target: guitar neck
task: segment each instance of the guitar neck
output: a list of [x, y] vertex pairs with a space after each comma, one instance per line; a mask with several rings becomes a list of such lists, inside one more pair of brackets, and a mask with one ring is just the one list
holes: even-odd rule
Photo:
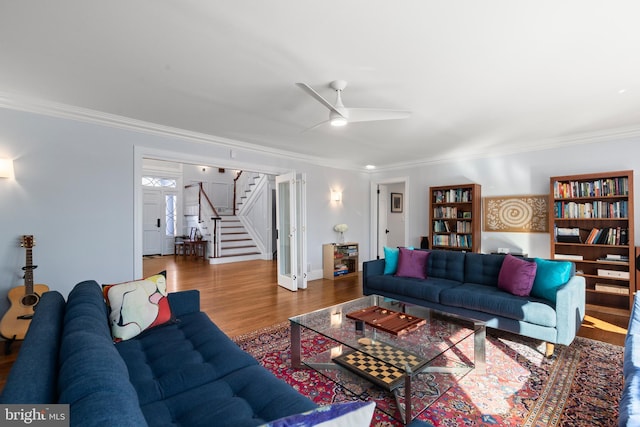
[[30, 295], [28, 294], [33, 294], [34, 290], [34, 283], [33, 270], [34, 268], [32, 262], [32, 249], [28, 248], [26, 250], [26, 261], [24, 278], [25, 282], [25, 294]]

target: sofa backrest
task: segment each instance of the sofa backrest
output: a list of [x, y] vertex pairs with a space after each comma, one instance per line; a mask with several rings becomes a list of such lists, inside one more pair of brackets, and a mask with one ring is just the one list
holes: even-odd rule
[[463, 283], [464, 279], [464, 275], [465, 253], [456, 251], [435, 250], [431, 250], [427, 262], [427, 277], [439, 278], [452, 280]]
[[107, 309], [100, 286], [94, 281], [86, 281], [76, 285], [69, 295], [66, 309], [60, 354], [60, 368], [58, 381], [59, 403], [70, 404], [71, 425], [94, 426], [112, 425], [125, 426], [143, 426], [147, 424], [140, 408], [137, 393], [130, 382], [127, 367], [114, 346], [107, 320]]
[[35, 313], [24, 340], [21, 345], [19, 355], [11, 369], [4, 387], [0, 401], [4, 404], [48, 404], [57, 402], [57, 387], [58, 357], [65, 307], [65, 300], [58, 291], [50, 291], [43, 294], [35, 308]]
[[483, 254], [473, 253], [467, 253], [466, 255], [464, 269], [464, 277], [471, 278], [473, 283], [497, 287], [499, 273], [504, 259], [504, 255]]

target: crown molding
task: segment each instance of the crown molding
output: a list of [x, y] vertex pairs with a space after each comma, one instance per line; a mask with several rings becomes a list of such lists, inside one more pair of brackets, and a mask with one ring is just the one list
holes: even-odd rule
[[[149, 134], [186, 140], [191, 142], [209, 144], [227, 147], [231, 149], [240, 149], [256, 153], [264, 154], [296, 161], [304, 161], [309, 163], [328, 167], [341, 168], [341, 166], [322, 158], [272, 148], [237, 140], [187, 130], [144, 121], [84, 108], [44, 100], [25, 97], [4, 92], [0, 92], [0, 108], [4, 108], [19, 111], [95, 124]], [[353, 169], [353, 166], [341, 165], [346, 169]]]
[[366, 171], [372, 173], [392, 171], [414, 167], [422, 167], [431, 165], [455, 162], [477, 159], [511, 155], [530, 152], [547, 150], [569, 146], [590, 144], [612, 142], [635, 138], [640, 139], [640, 126], [629, 126], [571, 135], [566, 137], [550, 138], [498, 149], [494, 149], [490, 152], [471, 153], [467, 156], [456, 155], [447, 157], [418, 159], [414, 161], [403, 162], [379, 167], [371, 171]]
[[14, 110], [89, 123], [155, 135], [180, 139], [197, 143], [210, 144], [298, 161], [302, 161], [324, 167], [354, 171], [373, 175], [379, 173], [415, 167], [500, 156], [552, 149], [567, 146], [607, 142], [640, 137], [640, 126], [634, 126], [609, 129], [555, 138], [533, 141], [499, 149], [492, 148], [490, 152], [472, 153], [466, 156], [455, 155], [419, 159], [376, 167], [374, 170], [367, 170], [361, 165], [345, 161], [338, 161], [272, 148], [237, 140], [191, 131], [84, 108], [39, 99], [31, 98], [0, 91], [0, 107]]

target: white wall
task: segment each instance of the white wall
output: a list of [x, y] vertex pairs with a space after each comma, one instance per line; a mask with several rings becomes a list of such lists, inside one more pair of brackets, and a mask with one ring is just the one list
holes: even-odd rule
[[[34, 263], [40, 267], [34, 271], [35, 283], [44, 283], [66, 295], [77, 282], [88, 279], [108, 283], [134, 279], [141, 273], [141, 233], [136, 224], [141, 218], [139, 175], [143, 157], [272, 173], [280, 173], [295, 170], [306, 173], [308, 202], [308, 259], [312, 272], [322, 269], [322, 244], [338, 240], [332, 226], [338, 223], [348, 223], [347, 240], [360, 242], [362, 262], [370, 252], [370, 234], [371, 181], [383, 181], [385, 177], [407, 177], [404, 205], [408, 223], [407, 244], [419, 246], [419, 236], [428, 234], [428, 186], [474, 182], [481, 183], [483, 196], [530, 194], [548, 194], [549, 176], [630, 169], [640, 170], [640, 140], [628, 140], [578, 145], [550, 150], [423, 166], [369, 174], [329, 168], [291, 157], [283, 157], [185, 138], [131, 130], [0, 108], [0, 157], [15, 158], [15, 181], [0, 179], [0, 295], [5, 295], [9, 288], [23, 284], [21, 267], [25, 264], [24, 250], [18, 246], [20, 235], [27, 234], [35, 235]], [[549, 234], [483, 233], [482, 250], [487, 251], [499, 247], [519, 248], [530, 255], [546, 257], [549, 253]], [[343, 192], [342, 202], [330, 202], [331, 189]], [[6, 310], [8, 302], [0, 297], [0, 314]]]
[[[564, 175], [624, 170], [640, 170], [640, 139], [623, 140], [576, 145], [549, 150], [491, 157], [446, 163], [434, 164], [402, 169], [401, 173], [409, 177], [408, 188], [412, 202], [409, 207], [408, 217], [409, 225], [408, 244], [418, 246], [420, 236], [429, 234], [427, 209], [429, 204], [427, 195], [429, 186], [450, 185], [473, 182], [482, 184], [482, 197], [514, 195], [548, 194], [550, 177]], [[481, 251], [488, 252], [503, 247], [522, 251], [534, 257], [550, 257], [550, 235], [546, 233], [503, 233], [483, 231]], [[381, 180], [388, 176], [398, 176], [398, 170], [375, 173], [371, 179]], [[639, 224], [640, 209], [636, 209], [634, 221]], [[635, 200], [640, 201], [639, 191], [636, 186], [634, 193]], [[639, 231], [636, 227], [635, 240], [637, 245]], [[634, 181], [638, 182], [636, 172]]]
[[[350, 225], [348, 237], [363, 244], [368, 251], [369, 210], [368, 174], [331, 169], [293, 158], [287, 158], [239, 149], [230, 150], [228, 146], [148, 133], [0, 108], [0, 157], [14, 158], [16, 180], [0, 180], [0, 296], [5, 296], [8, 289], [23, 284], [21, 267], [25, 265], [25, 252], [18, 244], [22, 234], [33, 234], [37, 241], [32, 255], [38, 268], [34, 271], [35, 283], [44, 283], [66, 295], [77, 282], [91, 278], [103, 284], [134, 279], [141, 273], [141, 232], [135, 235], [135, 221], [141, 221], [139, 176], [142, 172], [142, 157], [270, 172], [285, 172], [293, 169], [307, 174], [309, 240], [308, 259], [311, 270], [322, 270], [321, 243], [335, 241], [334, 223], [344, 222]], [[331, 187], [342, 187], [344, 201], [335, 207], [330, 200]], [[8, 308], [8, 301], [2, 297], [0, 301], [0, 314]]]

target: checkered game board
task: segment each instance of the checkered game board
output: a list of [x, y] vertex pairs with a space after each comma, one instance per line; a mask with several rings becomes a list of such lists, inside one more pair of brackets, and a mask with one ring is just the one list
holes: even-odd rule
[[425, 364], [425, 360], [413, 354], [387, 344], [381, 343], [374, 343], [374, 344], [363, 346], [361, 350], [357, 350], [351, 353], [341, 355], [333, 359], [334, 362], [346, 368], [376, 384], [388, 390], [392, 390], [402, 385], [405, 373], [405, 366], [408, 365], [414, 372]]

